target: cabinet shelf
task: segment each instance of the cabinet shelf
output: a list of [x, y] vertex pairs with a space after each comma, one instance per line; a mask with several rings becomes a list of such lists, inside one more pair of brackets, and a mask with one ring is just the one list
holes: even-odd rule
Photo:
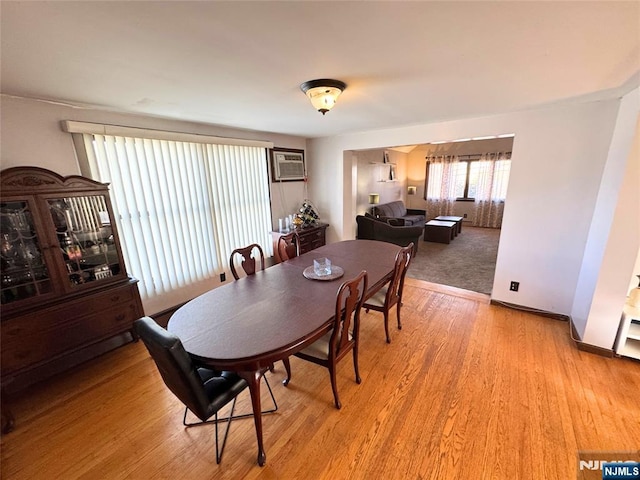
[[640, 341], [640, 321], [638, 321], [632, 320], [629, 329], [627, 336], [628, 339], [631, 339], [635, 340]]
[[624, 356], [640, 359], [640, 341], [628, 339], [625, 343], [617, 353]]
[[623, 308], [623, 313], [615, 345], [615, 350], [618, 355], [626, 356], [640, 360], [640, 309], [631, 307], [627, 305]]

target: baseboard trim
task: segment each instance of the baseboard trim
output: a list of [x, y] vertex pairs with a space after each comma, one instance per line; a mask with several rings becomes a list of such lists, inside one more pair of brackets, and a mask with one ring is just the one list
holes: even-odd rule
[[566, 321], [569, 322], [571, 339], [578, 350], [579, 350], [605, 357], [612, 358], [616, 356], [613, 350], [589, 344], [581, 341], [572, 319], [571, 317], [567, 315], [544, 311], [505, 302], [497, 301], [492, 299], [491, 304], [525, 311], [542, 316], [562, 321]]
[[609, 358], [615, 357], [613, 349], [608, 349], [600, 347], [583, 342], [579, 339], [580, 337], [574, 324], [573, 319], [569, 318], [570, 327], [571, 331], [571, 337], [575, 345], [579, 350]]
[[585, 343], [574, 339], [574, 343], [579, 350], [605, 357], [609, 358], [613, 358], [615, 356], [613, 350], [600, 347]]
[[503, 306], [509, 308], [517, 310], [524, 311], [538, 315], [562, 321], [569, 321], [570, 317], [566, 315], [557, 313], [550, 312], [529, 307], [519, 305], [497, 300], [491, 299], [491, 305]]

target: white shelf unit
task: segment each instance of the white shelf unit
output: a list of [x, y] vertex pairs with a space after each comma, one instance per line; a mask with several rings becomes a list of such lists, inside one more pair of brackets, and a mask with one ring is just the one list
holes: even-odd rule
[[[372, 162], [369, 163], [374, 166], [375, 172], [376, 181], [384, 183], [389, 182], [395, 182], [398, 180], [394, 177], [397, 175], [395, 171], [396, 167], [396, 163]], [[393, 170], [393, 180], [391, 177], [391, 173]]]
[[640, 308], [634, 308], [628, 305], [625, 305], [615, 347], [616, 354], [640, 360]]

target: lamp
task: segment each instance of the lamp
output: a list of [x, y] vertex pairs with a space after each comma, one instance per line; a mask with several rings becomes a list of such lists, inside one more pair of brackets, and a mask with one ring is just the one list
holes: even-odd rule
[[373, 205], [371, 209], [371, 214], [377, 218], [379, 217], [378, 213], [377, 213], [375, 205], [380, 203], [379, 202], [379, 194], [377, 193], [370, 193], [368, 197], [369, 200], [369, 204]]
[[415, 186], [408, 186], [408, 195], [415, 195], [417, 191], [417, 187]]
[[314, 108], [315, 108], [324, 115], [334, 106], [338, 97], [346, 87], [346, 84], [342, 81], [330, 79], [318, 79], [308, 81], [301, 84], [300, 88], [309, 98]]

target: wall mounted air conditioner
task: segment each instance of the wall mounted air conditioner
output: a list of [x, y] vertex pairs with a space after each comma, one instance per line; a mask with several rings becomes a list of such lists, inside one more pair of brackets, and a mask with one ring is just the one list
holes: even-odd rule
[[275, 148], [271, 150], [272, 166], [272, 177], [273, 181], [302, 181], [305, 177], [304, 150], [282, 149]]

